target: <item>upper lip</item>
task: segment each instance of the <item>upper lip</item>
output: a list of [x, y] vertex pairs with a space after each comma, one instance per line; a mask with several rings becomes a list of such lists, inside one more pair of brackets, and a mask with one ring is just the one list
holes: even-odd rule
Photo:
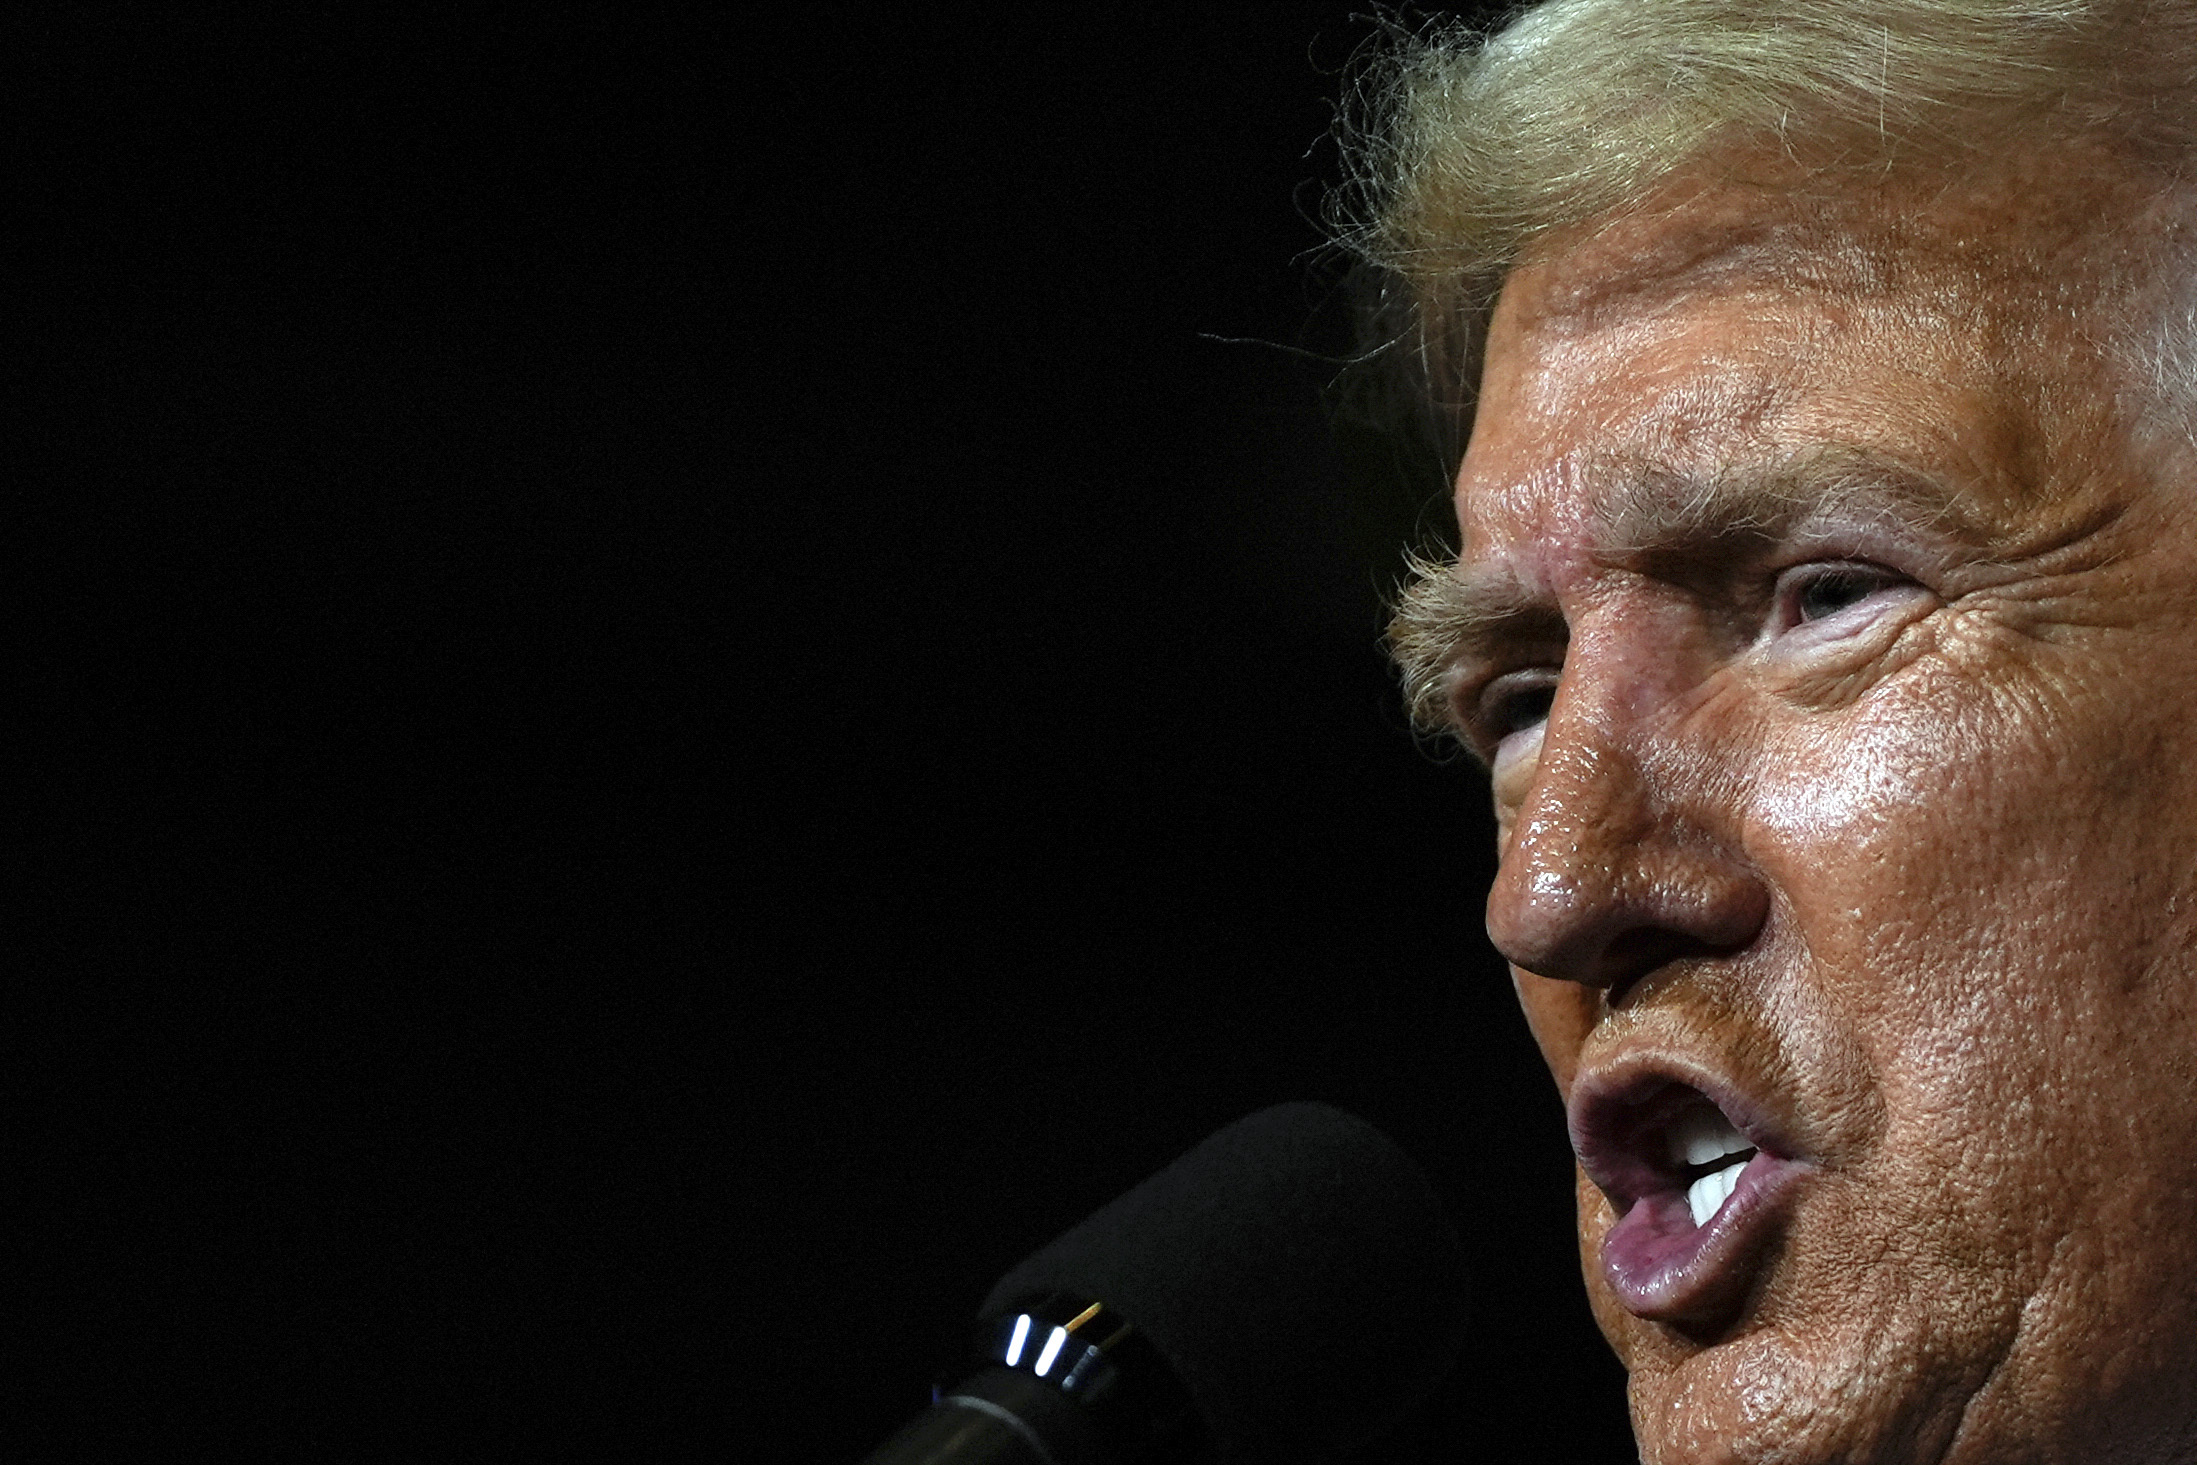
[[1604, 1193], [1620, 1216], [1644, 1195], [1684, 1187], [1695, 1174], [1670, 1156], [1665, 1136], [1673, 1120], [1685, 1109], [1705, 1100], [1719, 1109], [1752, 1148], [1782, 1159], [1799, 1158], [1784, 1125], [1748, 1087], [1710, 1065], [1675, 1054], [1633, 1053], [1596, 1066], [1576, 1079], [1567, 1109], [1571, 1145], [1587, 1177]]

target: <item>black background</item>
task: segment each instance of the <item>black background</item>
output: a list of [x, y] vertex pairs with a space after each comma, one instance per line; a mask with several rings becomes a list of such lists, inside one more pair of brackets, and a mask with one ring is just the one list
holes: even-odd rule
[[826, 4], [759, 23], [560, 9], [402, 23], [305, 7], [215, 23], [147, 9], [72, 12], [25, 37], [11, 382], [23, 503], [8, 551], [25, 804], [10, 824], [31, 1115], [17, 1131], [35, 1237], [23, 1275], [49, 1324], [19, 1370], [48, 1420], [24, 1452], [254, 1458], [648, 1454], [853, 1460], [921, 1404], [989, 1282], [1025, 1252], [1231, 1118], [1283, 1098], [1323, 1098], [1370, 1117], [1427, 1165], [1465, 1233], [1478, 1290], [1464, 1366], [1378, 1459], [1460, 1459], [1512, 1438], [1553, 1459], [1627, 1459], [1621, 1376], [1593, 1332], [1577, 1280], [1561, 1114], [1480, 927], [1491, 840], [1479, 775], [1413, 743], [1379, 653], [1380, 597], [1439, 483], [1320, 409], [1342, 339], [1313, 224], [1339, 67], [1369, 30], [1342, 4], [1225, 5], [1132, 22], [1101, 8], [878, 15]]

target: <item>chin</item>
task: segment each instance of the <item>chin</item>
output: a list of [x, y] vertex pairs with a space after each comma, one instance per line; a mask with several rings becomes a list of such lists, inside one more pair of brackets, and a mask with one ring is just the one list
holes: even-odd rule
[[2180, 1338], [2164, 1332], [2144, 1342], [2141, 1328], [2072, 1320], [2046, 1306], [2003, 1317], [1987, 1306], [1953, 1321], [1913, 1306], [1896, 1313], [1793, 1308], [1788, 1314], [1761, 1297], [1743, 1321], [1712, 1341], [1632, 1316], [1598, 1287], [1592, 1296], [1598, 1319], [1628, 1368], [1630, 1411], [1643, 1465], [2132, 1465], [2197, 1462], [2197, 1375], [2189, 1360], [2161, 1357], [2160, 1344], [2178, 1350]]
[[[1889, 1373], [1861, 1359], [1837, 1360], [1804, 1354], [1791, 1340], [1763, 1331], [1698, 1349], [1660, 1339], [1640, 1350], [1650, 1355], [1630, 1373], [1630, 1406], [1642, 1461], [1655, 1465], [1706, 1465], [1710, 1462], [1864, 1465], [1949, 1461], [1964, 1420], [1962, 1380], [1938, 1378], [1886, 1361]], [[1986, 1381], [1981, 1376], [1964, 1381], [1972, 1387]]]
[[[1628, 1369], [1630, 1410], [1642, 1461], [1649, 1465], [1929, 1465], [2059, 1458], [2013, 1447], [1996, 1425], [2001, 1371], [2020, 1346], [2023, 1318], [2018, 1300], [2001, 1306], [1991, 1286], [1950, 1309], [1959, 1319], [1951, 1322], [1913, 1291], [1931, 1292], [1942, 1306], [1953, 1280], [1928, 1268], [1857, 1264], [1846, 1245], [1810, 1249], [1807, 1226], [1756, 1255], [1753, 1284], [1716, 1311], [1678, 1319], [1643, 1318], [1630, 1309], [1641, 1304], [1612, 1285], [1606, 1268], [1595, 1266], [1614, 1216], [1592, 1185], [1582, 1183], [1582, 1248], [1596, 1320]], [[2065, 1458], [2095, 1461], [2105, 1457], [2078, 1452]]]

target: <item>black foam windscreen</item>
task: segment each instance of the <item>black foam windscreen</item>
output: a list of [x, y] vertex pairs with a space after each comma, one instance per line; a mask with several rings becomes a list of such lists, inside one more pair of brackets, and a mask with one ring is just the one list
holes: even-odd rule
[[1387, 1427], [1450, 1369], [1461, 1337], [1467, 1290], [1457, 1236], [1419, 1167], [1372, 1125], [1327, 1105], [1294, 1102], [1266, 1109], [1223, 1129], [1014, 1268], [992, 1290], [981, 1315], [1003, 1316], [1028, 1297], [1057, 1291], [1104, 1303], [1143, 1332], [1170, 1364], [1209, 1427], [1223, 1461], [1311, 1462], [1332, 1459]]

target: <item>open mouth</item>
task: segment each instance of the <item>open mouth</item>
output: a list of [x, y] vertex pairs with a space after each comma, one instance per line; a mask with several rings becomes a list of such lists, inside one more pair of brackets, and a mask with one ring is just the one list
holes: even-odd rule
[[1645, 1075], [1617, 1085], [1575, 1094], [1574, 1145], [1584, 1170], [1609, 1200], [1618, 1218], [1602, 1239], [1601, 1268], [1618, 1300], [1628, 1311], [1650, 1320], [1705, 1325], [1725, 1319], [1744, 1297], [1763, 1258], [1766, 1241], [1779, 1227], [1787, 1195], [1807, 1168], [1778, 1147], [1750, 1107], [1730, 1094], [1718, 1096], [1667, 1075]]
[[1684, 1110], [1665, 1133], [1668, 1161], [1693, 1178], [1686, 1182], [1685, 1197], [1694, 1226], [1705, 1226], [1734, 1192], [1745, 1165], [1759, 1152], [1719, 1110], [1708, 1103]]

